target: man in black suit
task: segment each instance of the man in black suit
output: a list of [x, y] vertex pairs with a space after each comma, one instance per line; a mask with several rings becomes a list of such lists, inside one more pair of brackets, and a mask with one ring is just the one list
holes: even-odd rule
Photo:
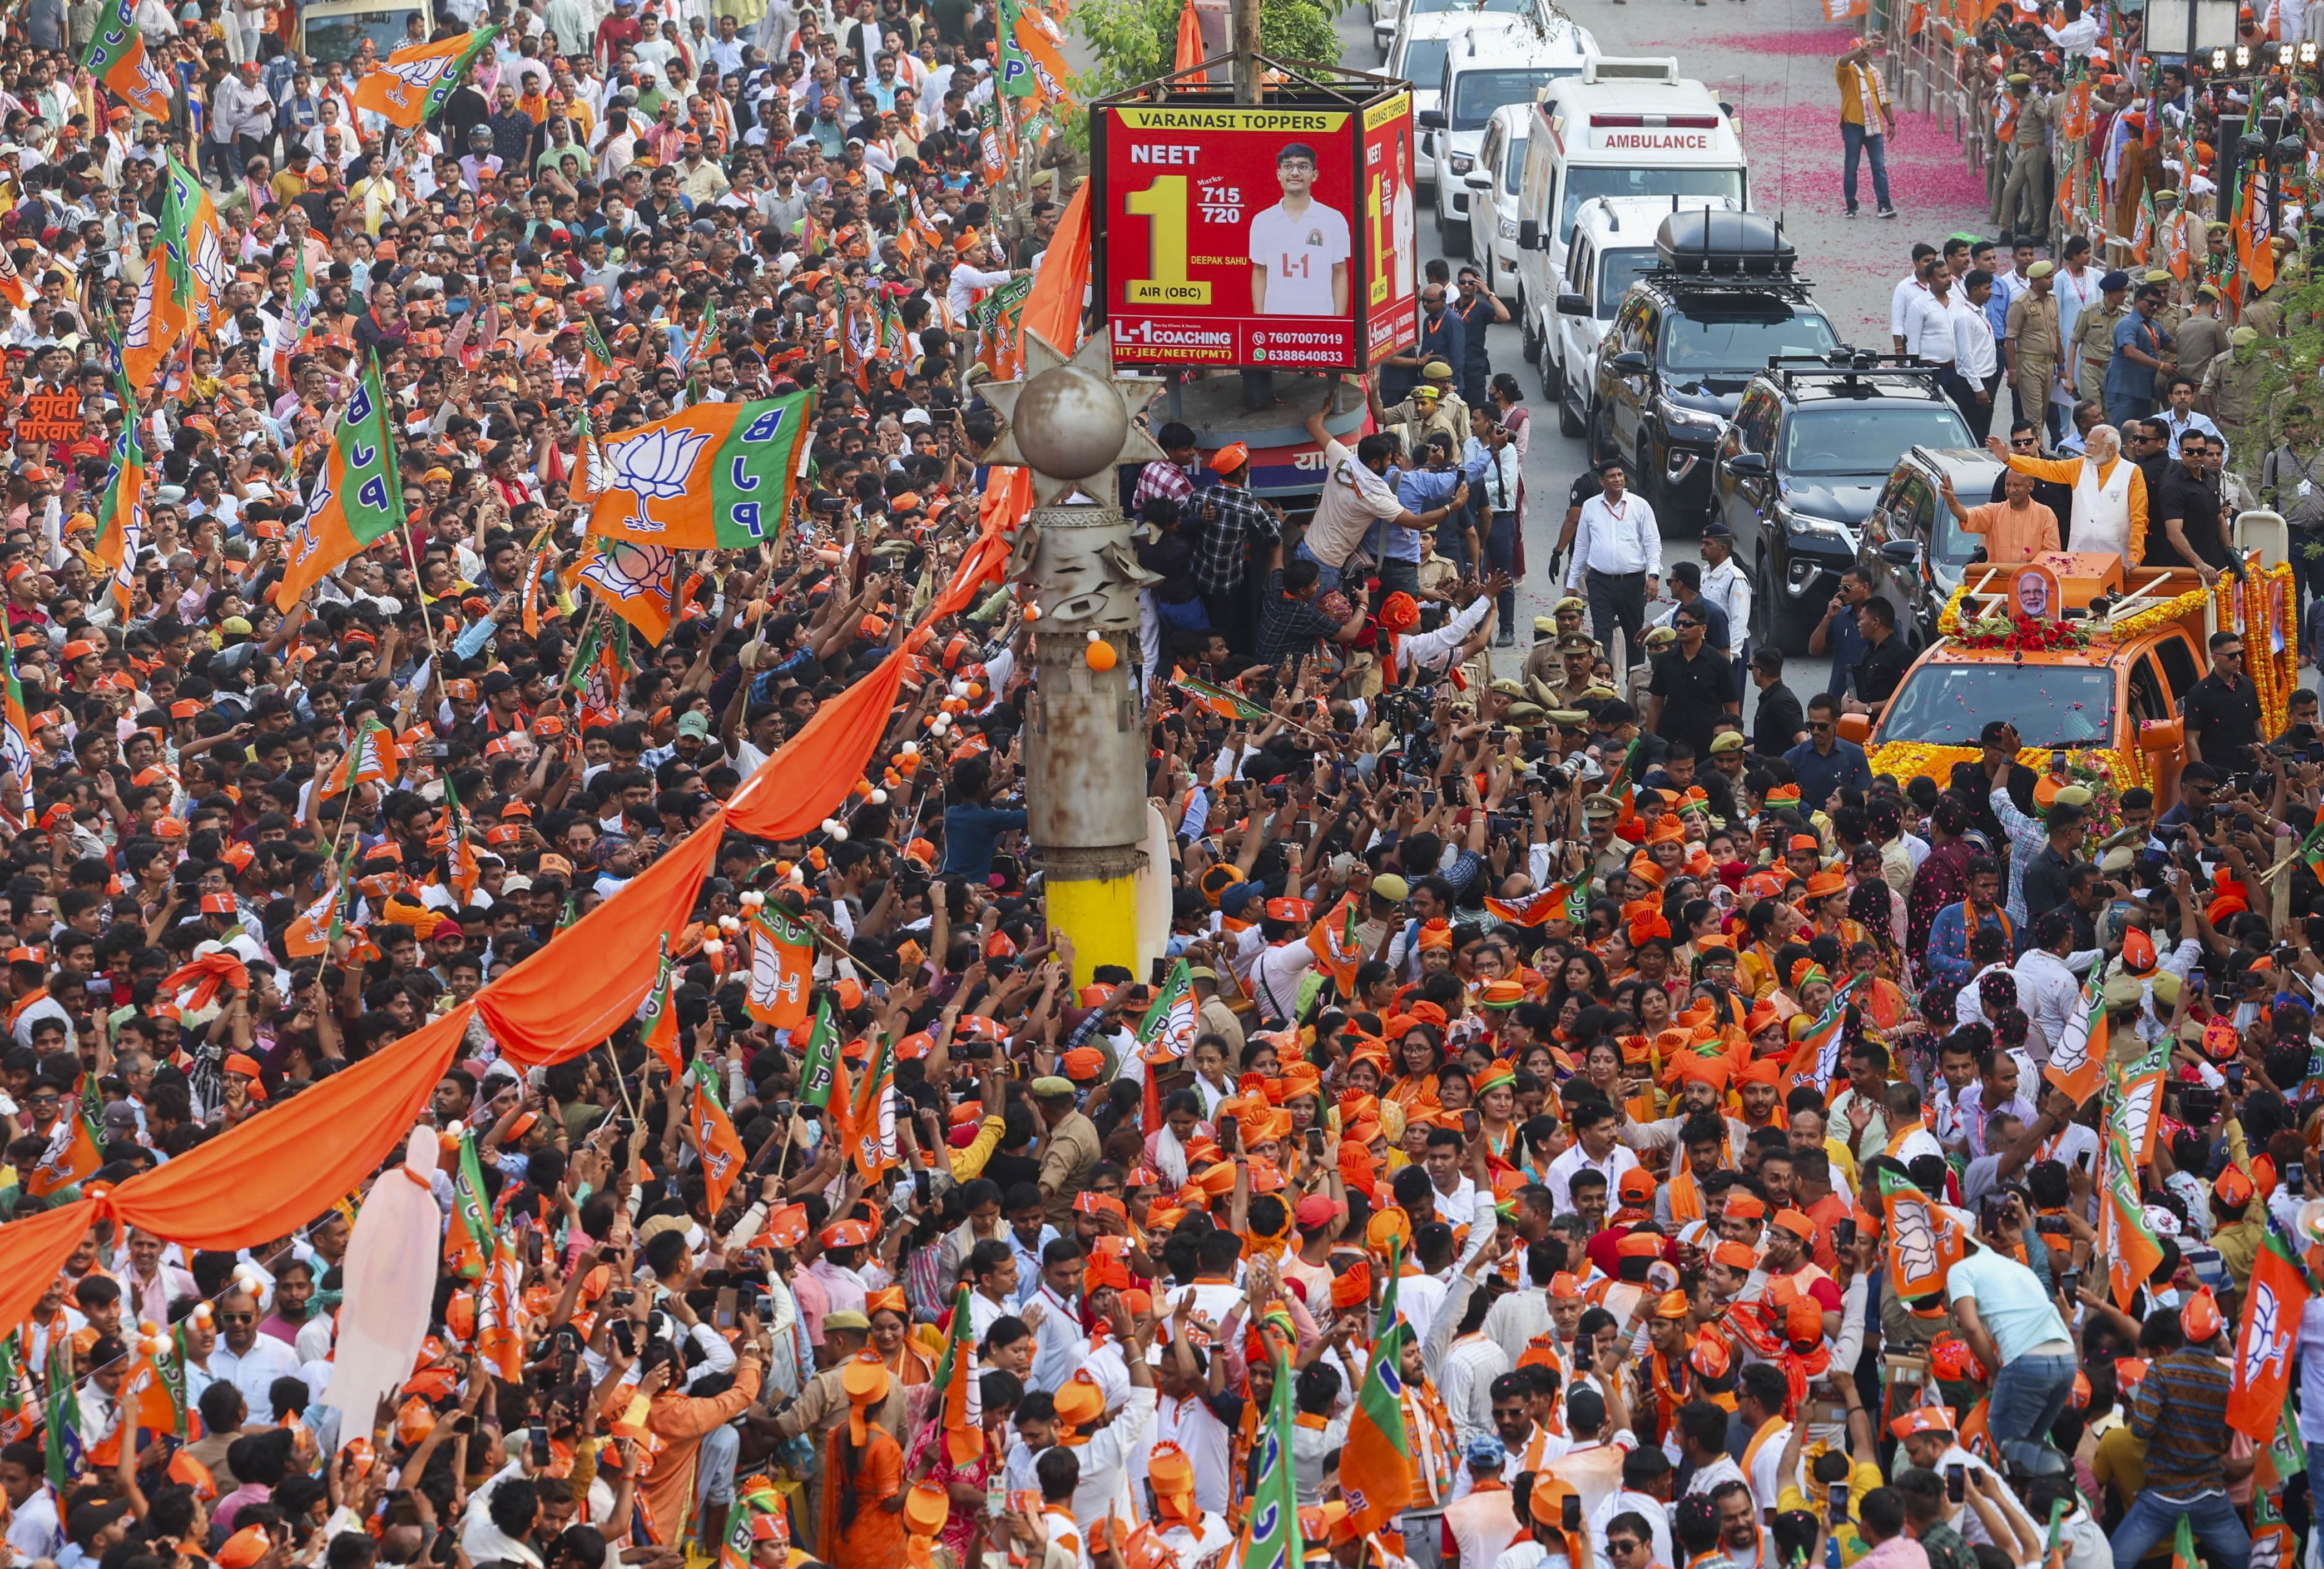
[[1802, 702], [1782, 680], [1784, 656], [1777, 647], [1755, 647], [1750, 657], [1750, 677], [1759, 692], [1753, 723], [1751, 750], [1760, 757], [1781, 757], [1807, 736], [1805, 716]]

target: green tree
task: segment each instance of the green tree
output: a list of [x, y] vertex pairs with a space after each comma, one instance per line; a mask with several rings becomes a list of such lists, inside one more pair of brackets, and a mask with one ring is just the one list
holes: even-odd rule
[[[1167, 74], [1173, 69], [1177, 24], [1184, 0], [1078, 0], [1071, 20], [1096, 60], [1093, 69], [1076, 78], [1075, 93], [1085, 101], [1121, 91]], [[1261, 0], [1261, 50], [1277, 58], [1337, 65], [1341, 48], [1332, 20], [1346, 0]]]

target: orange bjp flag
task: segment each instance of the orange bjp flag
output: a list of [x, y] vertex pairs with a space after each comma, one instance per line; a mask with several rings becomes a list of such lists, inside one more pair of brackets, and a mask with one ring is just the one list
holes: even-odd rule
[[2269, 1226], [2255, 1258], [2238, 1328], [2227, 1416], [2227, 1424], [2264, 1448], [2273, 1439], [2293, 1379], [2301, 1317], [2310, 1293], [2301, 1267], [2276, 1230]]
[[2118, 1128], [2110, 1131], [2105, 1158], [2106, 1177], [2101, 1192], [2099, 1250], [2109, 1261], [2109, 1288], [2118, 1308], [2128, 1313], [2136, 1292], [2163, 1262], [2163, 1252], [2146, 1222], [2136, 1183], [2135, 1165], [2124, 1135]]
[[707, 1210], [714, 1216], [722, 1208], [730, 1190], [742, 1175], [745, 1162], [744, 1152], [729, 1116], [714, 1094], [706, 1067], [698, 1061], [695, 1066], [689, 1121], [705, 1176]]
[[745, 1007], [752, 1020], [778, 1030], [794, 1029], [807, 1018], [807, 995], [811, 986], [816, 940], [812, 930], [779, 905], [770, 903], [760, 909], [752, 922], [752, 961]]
[[456, 33], [424, 43], [394, 50], [378, 69], [364, 76], [355, 86], [352, 98], [356, 107], [381, 115], [401, 128], [410, 128], [438, 114], [459, 86], [470, 64], [491, 45], [501, 28], [495, 23], [473, 32]]
[[1950, 1267], [1967, 1255], [1966, 1240], [1958, 1223], [1935, 1205], [1918, 1187], [1891, 1172], [1880, 1173], [1891, 1289], [1903, 1299], [1934, 1295], [1941, 1289]]
[[157, 1437], [178, 1433], [179, 1411], [169, 1387], [152, 1356], [140, 1353], [120, 1386], [114, 1429], [90, 1447], [88, 1459], [94, 1467], [117, 1464], [124, 1436], [143, 1432]]

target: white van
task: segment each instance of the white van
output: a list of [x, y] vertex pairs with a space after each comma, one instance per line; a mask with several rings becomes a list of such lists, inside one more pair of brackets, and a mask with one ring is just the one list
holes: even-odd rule
[[1517, 235], [1519, 213], [1519, 195], [1532, 114], [1530, 103], [1506, 105], [1495, 111], [1483, 133], [1473, 167], [1464, 179], [1471, 204], [1470, 251], [1493, 291], [1515, 308], [1518, 295]]
[[1557, 297], [1571, 290], [1565, 278], [1567, 247], [1582, 206], [1594, 199], [1637, 197], [1676, 197], [1721, 198], [1738, 210], [1749, 206], [1748, 161], [1725, 106], [1701, 82], [1682, 78], [1675, 59], [1595, 58], [1577, 76], [1550, 82], [1536, 102], [1519, 191], [1518, 249], [1519, 312], [1527, 359], [1535, 357], [1552, 335]]
[[1411, 84], [1416, 139], [1414, 183], [1425, 187], [1435, 180], [1436, 146], [1443, 135], [1429, 124], [1440, 106], [1446, 62], [1456, 48], [1471, 49], [1479, 36], [1497, 37], [1519, 30], [1529, 39], [1536, 23], [1532, 16], [1464, 9], [1407, 14], [1400, 18], [1383, 73]]
[[1556, 16], [1548, 0], [1368, 0], [1376, 45], [1383, 62], [1389, 58], [1400, 20], [1406, 14], [1417, 15], [1456, 10], [1466, 16], [1480, 14], [1506, 14], [1536, 16], [1546, 25]]
[[1473, 29], [1447, 50], [1436, 106], [1416, 115], [1416, 124], [1431, 134], [1437, 227], [1447, 255], [1458, 257], [1468, 245], [1470, 195], [1465, 180], [1474, 165], [1486, 126], [1495, 111], [1507, 105], [1527, 105], [1554, 81], [1578, 78], [1598, 51], [1592, 34], [1562, 17], [1550, 26]]
[[1657, 264], [1656, 237], [1662, 222], [1674, 210], [1707, 207], [1739, 211], [1736, 203], [1723, 197], [1626, 197], [1589, 199], [1580, 208], [1568, 245], [1564, 280], [1568, 289], [1554, 301], [1539, 362], [1544, 390], [1557, 409], [1563, 434], [1581, 436], [1590, 417], [1598, 381], [1598, 353], [1633, 281]]

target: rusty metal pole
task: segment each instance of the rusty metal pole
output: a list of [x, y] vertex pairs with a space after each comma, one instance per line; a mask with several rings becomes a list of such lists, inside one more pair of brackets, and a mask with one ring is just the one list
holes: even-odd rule
[[[1234, 52], [1232, 70], [1236, 102], [1240, 105], [1257, 106], [1260, 100], [1260, 0], [1230, 0], [1230, 32]], [[1273, 372], [1268, 369], [1245, 367], [1240, 371], [1244, 409], [1255, 412], [1270, 407], [1276, 402]]]

